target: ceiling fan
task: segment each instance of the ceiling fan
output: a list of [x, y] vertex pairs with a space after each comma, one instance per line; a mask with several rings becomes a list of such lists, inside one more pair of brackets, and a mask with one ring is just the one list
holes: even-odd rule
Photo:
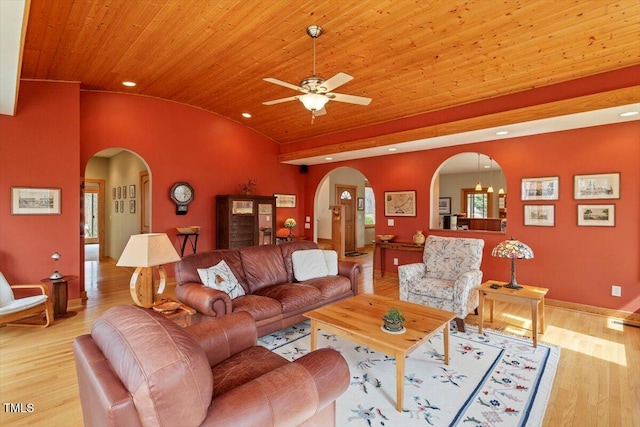
[[306, 31], [309, 36], [313, 39], [313, 75], [302, 80], [298, 86], [273, 78], [264, 78], [265, 81], [289, 88], [304, 94], [263, 102], [263, 105], [272, 105], [299, 99], [307, 109], [312, 112], [312, 124], [315, 117], [326, 114], [325, 106], [329, 100], [360, 105], [369, 105], [372, 99], [367, 97], [343, 94], [332, 92], [335, 89], [350, 81], [355, 78], [347, 74], [340, 72], [327, 80], [316, 75], [316, 66], [315, 43], [316, 39], [324, 32], [320, 26], [313, 25], [308, 27]]

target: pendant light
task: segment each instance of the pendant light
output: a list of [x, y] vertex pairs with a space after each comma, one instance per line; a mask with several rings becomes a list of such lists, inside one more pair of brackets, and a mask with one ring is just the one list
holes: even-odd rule
[[475, 187], [475, 191], [482, 191], [482, 187], [480, 179], [480, 153], [478, 153], [477, 169], [478, 177], [478, 182]]
[[501, 168], [500, 170], [500, 187], [498, 191], [498, 194], [503, 195], [505, 194], [505, 191], [503, 187], [503, 173]]
[[487, 193], [493, 193], [494, 191], [492, 183], [492, 173], [493, 175], [492, 168], [492, 158], [490, 158], [490, 185], [487, 190]]

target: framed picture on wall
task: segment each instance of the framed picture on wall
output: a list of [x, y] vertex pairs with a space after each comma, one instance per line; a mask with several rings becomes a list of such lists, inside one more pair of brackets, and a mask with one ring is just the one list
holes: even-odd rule
[[123, 186], [122, 187], [122, 198], [125, 199], [127, 198], [127, 186], [125, 185]]
[[276, 198], [276, 207], [287, 208], [295, 208], [296, 206], [296, 195], [292, 194], [279, 194], [275, 193], [274, 195]]
[[620, 199], [620, 173], [606, 173], [604, 174], [580, 175], [574, 176], [574, 199], [578, 200], [591, 199]]
[[544, 200], [559, 200], [559, 177], [555, 176], [555, 177], [524, 178], [522, 178], [521, 191], [521, 201]]
[[385, 192], [384, 195], [385, 216], [416, 216], [416, 191], [392, 191], [390, 192]]
[[134, 200], [130, 200], [129, 203], [129, 212], [133, 214], [136, 212], [136, 201]]
[[115, 204], [114, 210], [116, 214], [117, 213], [119, 212], [119, 201], [117, 200], [114, 202]]
[[362, 197], [358, 197], [357, 200], [357, 210], [360, 211], [364, 211], [365, 209], [365, 199]]
[[57, 215], [61, 214], [61, 189], [57, 188], [42, 188], [20, 187], [11, 187], [11, 215]]
[[117, 188], [116, 186], [117, 192], [117, 199], [121, 199], [122, 197], [122, 190], [120, 186], [118, 186]]
[[578, 205], [578, 216], [577, 221], [579, 226], [608, 226], [610, 227], [615, 226], [615, 204], [594, 205], [586, 204], [584, 205]]
[[130, 185], [129, 188], [129, 197], [133, 199], [134, 198], [136, 197], [136, 186], [134, 185]]
[[451, 197], [440, 197], [439, 200], [439, 214], [443, 215], [444, 214], [451, 214]]
[[124, 210], [124, 200], [120, 200], [119, 202], [120, 204], [120, 212], [122, 213], [126, 212]]
[[116, 189], [114, 186], [112, 189], [112, 199], [116, 199]]
[[555, 205], [524, 205], [524, 225], [529, 226], [555, 226]]

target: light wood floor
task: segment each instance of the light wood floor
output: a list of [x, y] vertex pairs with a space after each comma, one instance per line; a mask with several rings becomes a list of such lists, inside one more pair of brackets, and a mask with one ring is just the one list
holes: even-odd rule
[[[104, 311], [112, 306], [131, 303], [128, 286], [132, 270], [117, 267], [113, 264], [91, 261], [86, 263], [88, 306], [74, 317], [57, 321], [47, 329], [12, 327], [0, 328], [0, 426], [44, 426], [51, 427], [82, 426], [82, 419], [72, 347], [74, 337], [89, 332], [92, 322]], [[548, 306], [546, 310], [546, 329], [540, 340], [562, 347], [560, 361], [543, 426], [640, 426], [640, 328], [623, 325], [605, 317]], [[496, 322], [484, 326], [514, 334], [530, 335], [530, 314], [527, 307], [496, 303]], [[397, 277], [372, 278], [371, 254], [350, 259], [359, 261], [365, 268], [360, 284], [361, 292], [375, 293], [398, 298]], [[22, 403], [26, 412], [28, 403], [33, 405], [33, 412], [13, 413], [6, 406], [10, 403]], [[467, 322], [476, 325], [477, 316], [469, 315]]]

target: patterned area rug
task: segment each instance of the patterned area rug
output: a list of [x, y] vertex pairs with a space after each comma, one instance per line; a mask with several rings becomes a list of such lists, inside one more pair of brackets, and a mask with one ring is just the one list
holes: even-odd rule
[[[395, 359], [320, 330], [318, 347], [330, 347], [340, 351], [349, 364], [352, 379], [349, 389], [337, 400], [337, 425], [360, 427], [388, 426], [541, 426], [551, 389], [560, 353], [560, 349], [540, 342], [535, 350], [530, 341], [486, 330], [481, 336], [473, 326], [467, 325], [467, 333], [450, 330], [450, 365], [444, 365], [442, 334], [436, 335], [409, 355], [406, 362], [404, 412], [396, 411]], [[292, 361], [309, 352], [310, 342], [308, 321], [259, 339], [259, 343]]]

